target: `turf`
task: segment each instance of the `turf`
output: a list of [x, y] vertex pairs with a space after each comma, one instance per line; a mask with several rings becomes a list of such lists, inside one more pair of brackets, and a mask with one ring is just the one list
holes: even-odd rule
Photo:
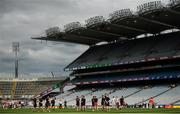
[[0, 113], [13, 114], [19, 114], [19, 113], [23, 114], [27, 113], [28, 114], [42, 114], [46, 113], [51, 114], [56, 114], [61, 113], [61, 114], [65, 113], [66, 114], [100, 114], [104, 113], [109, 114], [113, 114], [118, 113], [118, 114], [122, 113], [131, 114], [133, 113], [140, 114], [146, 113], [151, 114], [155, 113], [158, 114], [174, 114], [172, 113], [180, 114], [180, 109], [127, 109], [117, 110], [113, 109], [109, 112], [105, 112], [100, 110], [98, 111], [92, 112], [92, 110], [88, 110], [84, 112], [82, 111], [77, 111], [74, 109], [57, 109], [51, 110], [53, 109], [49, 110], [52, 112], [42, 112], [42, 110], [36, 109], [34, 112], [33, 109], [0, 109]]
[[[101, 113], [91, 112], [88, 113], [87, 112], [81, 113], [81, 114], [99, 114]], [[66, 113], [60, 112], [59, 114], [80, 114], [80, 113]], [[143, 113], [123, 113], [126, 114], [145, 114]], [[173, 113], [155, 113], [158, 114], [175, 114]], [[46, 114], [44, 113], [27, 113], [30, 114]], [[57, 114], [59, 113], [47, 113], [50, 114]], [[113, 113], [105, 113], [108, 114], [115, 114]], [[13, 114], [11, 113], [4, 113], [7, 114]], [[12, 113], [15, 114], [20, 114], [18, 113]], [[150, 114], [155, 114], [153, 113], [147, 113]]]

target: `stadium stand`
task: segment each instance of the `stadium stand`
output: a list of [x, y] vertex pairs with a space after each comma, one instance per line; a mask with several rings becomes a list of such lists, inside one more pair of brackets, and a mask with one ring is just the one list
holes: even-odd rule
[[[66, 100], [69, 106], [71, 106], [75, 105], [75, 97], [77, 96], [81, 97], [81, 95], [85, 95], [86, 97], [87, 102], [86, 102], [90, 107], [91, 103], [91, 100], [93, 96], [97, 96], [98, 99], [101, 100], [101, 96], [105, 94], [109, 94], [110, 98], [118, 96], [119, 99], [122, 96], [124, 96], [126, 104], [127, 102], [129, 106], [130, 105], [133, 105], [142, 103], [146, 102], [147, 104], [150, 98], [154, 98], [156, 102], [157, 105], [162, 105], [179, 103], [179, 100], [177, 100], [179, 97], [180, 86], [175, 87], [171, 87], [168, 85], [156, 85], [152, 86], [137, 86], [125, 88], [126, 87], [120, 88], [110, 88], [102, 89], [104, 88], [99, 88], [96, 91], [92, 92], [92, 90], [80, 90], [76, 92], [73, 94], [63, 97], [58, 96], [55, 98], [62, 98]], [[100, 101], [99, 104], [100, 106]], [[70, 91], [72, 91], [71, 89]]]
[[1, 78], [0, 85], [0, 97], [3, 99], [20, 100], [24, 99], [29, 100], [36, 96], [52, 87], [56, 84], [61, 82], [65, 80], [63, 79], [67, 79], [63, 77], [60, 78], [56, 77], [58, 78], [39, 78], [29, 79], [31, 78], [25, 79], [21, 79], [5, 78]]
[[155, 98], [156, 102], [159, 104], [170, 104], [178, 99], [179, 99], [180, 90], [179, 92], [180, 88], [180, 87], [178, 84], [178, 86], [174, 88], [170, 91], [169, 90], [166, 94], [162, 94], [162, 95]]
[[94, 46], [87, 50], [82, 56], [77, 59], [71, 64], [67, 67], [70, 69], [76, 68], [80, 68], [86, 66], [102, 66], [106, 64], [112, 64], [125, 63], [131, 61], [139, 61], [143, 59], [159, 58], [161, 57], [176, 56], [180, 53], [179, 46], [180, 45], [179, 32], [175, 33], [174, 33], [157, 36], [153, 37], [145, 38], [134, 40], [127, 41], [116, 43], [106, 45], [98, 46]]
[[72, 83], [79, 84], [83, 83], [86, 84], [92, 83], [95, 82], [103, 83], [107, 81], [107, 82], [111, 81], [112, 82], [118, 82], [138, 80], [149, 80], [162, 79], [166, 79], [179, 78], [180, 76], [180, 72], [178, 71], [167, 71], [165, 72], [159, 72], [145, 73], [137, 74], [139, 73], [134, 74], [136, 73], [124, 73], [124, 76], [123, 74], [117, 75], [119, 74], [113, 75], [101, 76], [91, 76], [91, 78], [87, 77], [76, 78], [72, 80]]
[[[69, 105], [75, 105], [75, 97], [85, 95], [87, 101], [87, 105], [91, 105], [91, 97], [96, 96], [100, 101], [102, 95], [106, 94], [111, 97], [116, 96], [120, 97], [124, 96], [126, 104], [135, 105], [142, 103], [147, 103], [152, 97], [157, 105], [179, 104], [180, 78], [180, 73], [179, 69], [180, 65], [180, 33], [179, 29], [180, 25], [180, 4], [179, 0], [171, 0], [168, 5], [164, 5], [161, 1], [156, 1], [143, 4], [137, 7], [137, 12], [133, 13], [130, 9], [124, 9], [113, 12], [108, 19], [104, 19], [102, 16], [98, 16], [87, 19], [84, 26], [77, 22], [75, 22], [65, 25], [65, 30], [61, 31], [55, 30], [56, 34], [47, 34], [41, 37], [32, 39], [66, 42], [82, 44], [90, 47], [72, 62], [63, 70], [73, 72], [69, 75], [72, 79], [69, 84], [76, 85], [76, 88], [66, 91], [55, 98], [65, 99]], [[103, 44], [98, 44], [98, 43], [106, 42]]]

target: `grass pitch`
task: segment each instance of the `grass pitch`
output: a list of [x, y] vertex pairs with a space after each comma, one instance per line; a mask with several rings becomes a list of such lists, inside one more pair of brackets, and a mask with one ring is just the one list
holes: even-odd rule
[[115, 113], [120, 114], [122, 113], [127, 114], [134, 114], [132, 113], [141, 114], [147, 113], [150, 114], [155, 114], [153, 113], [158, 114], [180, 114], [180, 109], [125, 109], [119, 110], [111, 109], [110, 112], [105, 112], [100, 109], [98, 110], [100, 111], [94, 111], [93, 113], [93, 111], [89, 109], [85, 111], [77, 111], [74, 109], [51, 109], [50, 112], [43, 112], [42, 109], [35, 109], [37, 110], [29, 109], [0, 109], [0, 113], [11, 114], [46, 114], [44, 113], [53, 114], [59, 114], [57, 113], [62, 114], [105, 114], [103, 113], [108, 114], [117, 114]]

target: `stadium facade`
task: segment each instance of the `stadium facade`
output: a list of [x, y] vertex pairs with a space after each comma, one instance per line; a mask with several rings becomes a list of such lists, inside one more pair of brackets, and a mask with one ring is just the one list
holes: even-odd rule
[[[64, 30], [62, 32], [57, 26], [46, 30], [46, 36], [35, 38], [32, 39], [66, 42], [88, 45], [89, 49], [87, 50], [64, 69], [66, 71], [73, 71], [70, 75], [73, 78], [70, 83], [76, 86], [75, 90], [68, 91], [56, 97], [59, 98], [63, 98], [67, 100], [69, 104], [75, 104], [75, 96], [86, 95], [87, 103], [91, 105], [91, 99], [94, 94], [100, 99], [102, 94], [106, 93], [110, 96], [117, 96], [119, 97], [124, 96], [127, 103], [131, 105], [147, 102], [150, 98], [154, 98], [158, 105], [163, 105], [176, 104], [180, 103], [180, 72], [179, 68], [180, 64], [180, 33], [179, 29], [180, 25], [180, 0], [172, 0], [166, 5], [162, 4], [161, 1], [150, 2], [141, 5], [137, 7], [137, 12], [133, 13], [130, 9], [124, 9], [116, 11], [109, 15], [109, 19], [106, 19], [102, 16], [93, 17], [86, 20], [86, 25], [83, 25], [78, 22], [71, 23], [64, 26]], [[97, 44], [103, 42], [107, 43], [100, 45]]]

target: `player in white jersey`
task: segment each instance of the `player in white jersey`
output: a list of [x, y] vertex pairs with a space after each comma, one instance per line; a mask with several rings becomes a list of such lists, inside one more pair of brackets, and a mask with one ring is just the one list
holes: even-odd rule
[[116, 108], [116, 99], [113, 95], [113, 99], [112, 97], [111, 102], [112, 108]]

